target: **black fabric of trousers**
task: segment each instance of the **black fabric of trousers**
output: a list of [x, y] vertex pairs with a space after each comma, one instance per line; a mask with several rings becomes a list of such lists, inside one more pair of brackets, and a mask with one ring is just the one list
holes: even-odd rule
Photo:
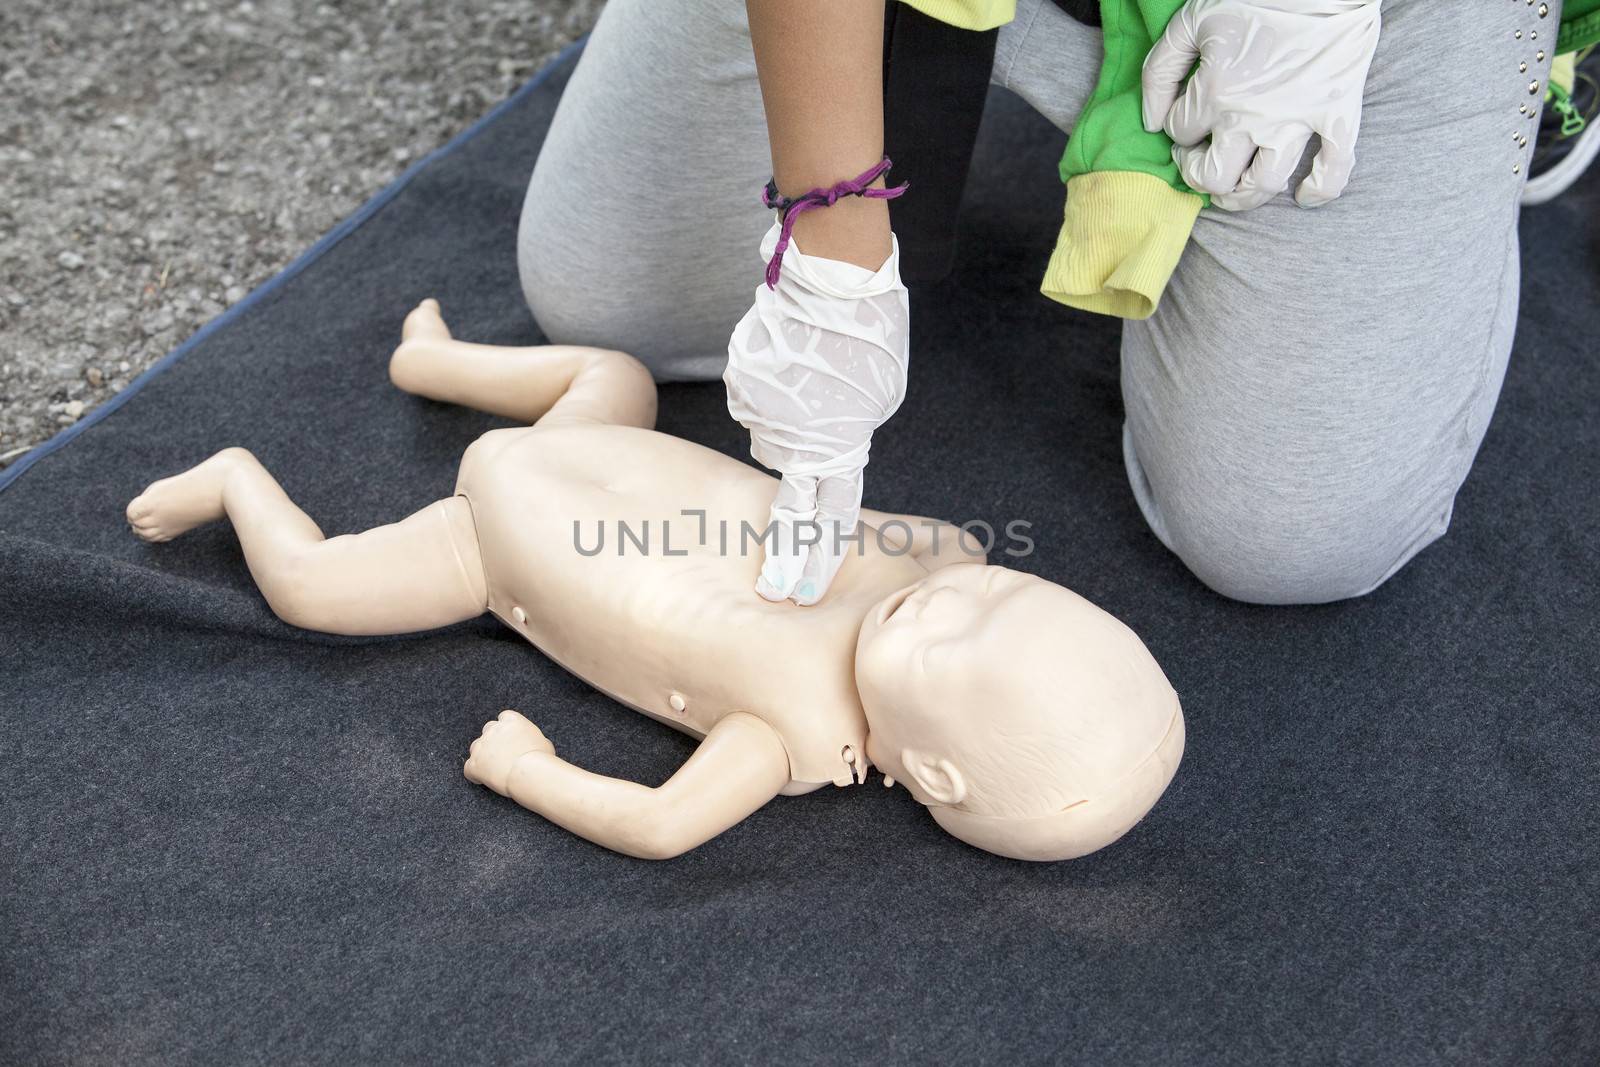
[[885, 150], [893, 165], [889, 185], [908, 184], [908, 194], [888, 201], [891, 221], [899, 245], [901, 278], [910, 287], [942, 281], [953, 268], [957, 252], [958, 218], [989, 86], [999, 30], [976, 32], [947, 25], [898, 0], [886, 5], [884, 41]]
[[[1082, 592], [1140, 632], [1183, 697], [1190, 737], [1179, 775], [1152, 814], [1119, 844], [1078, 862], [1033, 866], [992, 857], [949, 839], [903, 790], [868, 785], [779, 800], [705, 847], [667, 864], [629, 860], [582, 841], [461, 778], [461, 761], [483, 722], [508, 706], [529, 714], [577, 764], [649, 783], [672, 772], [692, 742], [595, 694], [489, 618], [405, 639], [341, 639], [290, 629], [267, 611], [225, 523], [152, 547], [127, 533], [121, 509], [144, 485], [232, 444], [251, 448], [330, 535], [392, 521], [451, 491], [458, 456], [494, 419], [397, 393], [384, 374], [403, 314], [424, 296], [438, 296], [459, 336], [496, 343], [536, 338], [515, 274], [515, 230], [523, 189], [563, 80], [558, 75], [412, 184], [320, 259], [211, 336], [116, 412], [0, 491], [0, 1064], [497, 1063], [521, 1060], [1067, 1062], [1593, 1063], [1600, 1048], [1600, 788], [1597, 434], [1598, 183], [1526, 216], [1523, 320], [1503, 402], [1447, 536], [1369, 598], [1306, 610], [1248, 607], [1208, 593], [1146, 529], [1126, 486], [1119, 446], [1118, 323], [1054, 306], [1035, 291], [1060, 215], [1059, 136], [1013, 97], [996, 94], [980, 142], [955, 274], [915, 297], [911, 395], [874, 444], [868, 504], [962, 520], [1031, 520], [1038, 551], [1018, 564]], [[747, 445], [716, 383], [662, 389], [660, 428], [738, 455]]]

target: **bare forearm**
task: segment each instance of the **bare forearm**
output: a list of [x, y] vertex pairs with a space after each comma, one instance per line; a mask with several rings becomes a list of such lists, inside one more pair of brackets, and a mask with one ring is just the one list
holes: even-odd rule
[[[750, 27], [767, 121], [774, 177], [782, 194], [792, 196], [858, 175], [882, 158], [884, 138], [882, 67], [884, 0], [747, 0]], [[891, 251], [888, 207], [885, 201], [849, 196], [828, 209], [804, 213], [797, 221], [793, 236], [804, 252], [876, 269]]]

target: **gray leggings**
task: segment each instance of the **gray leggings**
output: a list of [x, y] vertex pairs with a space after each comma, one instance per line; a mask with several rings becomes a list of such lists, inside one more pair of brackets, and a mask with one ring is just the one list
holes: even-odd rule
[[[1207, 585], [1229, 597], [1261, 603], [1324, 602], [1368, 593], [1444, 532], [1497, 400], [1515, 329], [1519, 287], [1518, 202], [1541, 98], [1529, 81], [1546, 76], [1560, 11], [1521, 4], [1475, 5], [1471, 18], [1431, 0], [1390, 0], [1368, 86], [1355, 177], [1341, 201], [1311, 212], [1285, 196], [1246, 214], [1204, 210], [1157, 315], [1123, 327], [1121, 373], [1126, 412], [1123, 446], [1130, 485], [1151, 528]], [[554, 341], [620, 348], [640, 357], [662, 380], [714, 378], [721, 373], [729, 332], [748, 306], [761, 271], [757, 246], [770, 218], [750, 203], [771, 172], [762, 106], [741, 2], [610, 0], [560, 105], [530, 183], [518, 238], [522, 284], [539, 326]], [[1000, 33], [994, 78], [1069, 131], [1099, 72], [1101, 35], [1065, 16], [1050, 0], [1019, 0], [1017, 18]], [[639, 226], [640, 204], [649, 203], [650, 226]], [[694, 187], [681, 201], [658, 192]]]

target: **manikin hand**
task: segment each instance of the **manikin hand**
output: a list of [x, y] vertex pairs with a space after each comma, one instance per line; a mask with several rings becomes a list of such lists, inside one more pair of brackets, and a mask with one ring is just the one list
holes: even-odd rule
[[[750, 431], [752, 458], [783, 475], [771, 511], [773, 537], [764, 542], [766, 556], [756, 590], [764, 599], [810, 605], [820, 601], [854, 542], [860, 511], [864, 474], [872, 433], [894, 413], [904, 396], [908, 366], [909, 312], [907, 292], [898, 275], [898, 246], [876, 272], [843, 262], [807, 256], [791, 243], [775, 287], [759, 286], [754, 304], [733, 331], [725, 380], [730, 414]], [[777, 222], [762, 241], [762, 258], [770, 260], [780, 231]]]
[[[1321, 146], [1310, 173], [1295, 192], [1301, 207], [1321, 206], [1341, 196], [1353, 168], [1364, 86], [1379, 36], [1381, 0], [1189, 0], [1173, 17], [1143, 67], [1143, 122], [1148, 131], [1164, 129], [1175, 142], [1173, 156], [1187, 185], [1212, 195], [1214, 205], [1233, 212], [1260, 206], [1286, 189], [1313, 133], [1321, 137]], [[1198, 58], [1193, 78], [1183, 82]]]
[[484, 785], [503, 796], [507, 796], [510, 773], [518, 759], [530, 752], [555, 753], [554, 747], [535, 724], [514, 710], [506, 710], [485, 725], [479, 738], [471, 744], [463, 775], [470, 781]]

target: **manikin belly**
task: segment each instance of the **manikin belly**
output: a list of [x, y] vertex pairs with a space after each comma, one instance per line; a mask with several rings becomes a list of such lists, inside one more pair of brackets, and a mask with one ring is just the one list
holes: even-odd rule
[[693, 735], [702, 736], [724, 715], [740, 710], [761, 716], [783, 737], [797, 787], [851, 780], [844, 748], [865, 768], [865, 720], [854, 685], [854, 648], [861, 621], [872, 604], [922, 576], [919, 564], [873, 551], [847, 560], [825, 603], [809, 608], [766, 603], [753, 592], [762, 549], [742, 528], [761, 531], [775, 482], [744, 465], [690, 443], [648, 431], [616, 427], [580, 427], [541, 431], [499, 431], [476, 443], [464, 458], [457, 490], [472, 504], [493, 613], [570, 671], [621, 702]]

